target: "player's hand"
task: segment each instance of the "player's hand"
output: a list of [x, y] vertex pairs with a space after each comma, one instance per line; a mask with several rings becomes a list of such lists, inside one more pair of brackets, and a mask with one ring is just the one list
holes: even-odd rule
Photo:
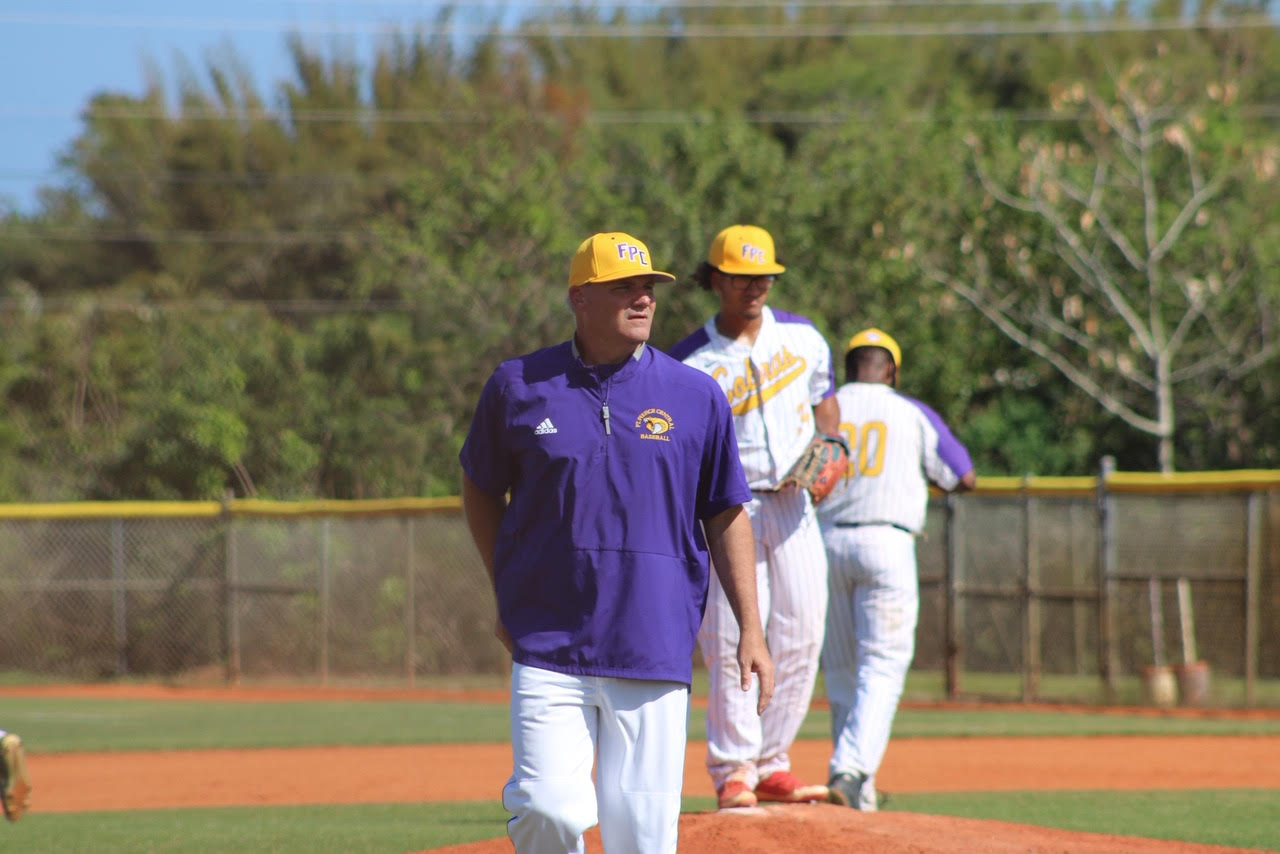
[[759, 678], [759, 692], [757, 706], [757, 713], [762, 714], [769, 704], [774, 691], [774, 666], [763, 636], [763, 632], [754, 632], [741, 635], [737, 649], [741, 679], [741, 687], [744, 692], [750, 690], [753, 682], [752, 674]]

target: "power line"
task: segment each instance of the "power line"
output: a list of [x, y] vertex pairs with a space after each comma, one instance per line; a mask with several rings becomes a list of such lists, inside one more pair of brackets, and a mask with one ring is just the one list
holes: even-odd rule
[[46, 297], [42, 296], [0, 298], [0, 313], [6, 312], [31, 314], [77, 312], [89, 307], [99, 310], [143, 314], [151, 312], [170, 313], [225, 313], [232, 310], [267, 310], [274, 313], [317, 314], [405, 312], [429, 308], [429, 303], [410, 300], [269, 299], [251, 300], [233, 298], [223, 299], [136, 299], [82, 295], [74, 297]]
[[[900, 38], [973, 36], [1065, 35], [1277, 28], [1277, 21], [1264, 15], [1249, 15], [1231, 18], [1082, 19], [1047, 21], [972, 21], [870, 24], [681, 24], [677, 25], [529, 23], [513, 28], [461, 24], [412, 26], [412, 33], [421, 36], [509, 39], [537, 37], [565, 39], [586, 38], [596, 39], [829, 38], [895, 37]], [[145, 17], [77, 14], [0, 13], [0, 24], [74, 26], [100, 28], [240, 31], [287, 31], [326, 35], [380, 34], [388, 32], [390, 24], [374, 22], [337, 23], [172, 17]]]
[[[845, 8], [850, 9], [915, 6], [942, 7], [1017, 7], [1058, 5], [1060, 0], [785, 0], [784, 4], [776, 0], [625, 0], [609, 4], [612, 9], [652, 9], [665, 10], [696, 9], [727, 10], [777, 8], [782, 4], [787, 8]], [[550, 9], [570, 11], [575, 7], [560, 0], [535, 0], [531, 2], [508, 2], [501, 0], [487, 2], [479, 1], [460, 4], [468, 8], [491, 8], [500, 10], [512, 7]], [[309, 5], [396, 6], [422, 6], [421, 0], [293, 0]]]
[[20, 229], [0, 230], [0, 240], [66, 242], [204, 244], [284, 246], [335, 242], [346, 240], [367, 240], [371, 233], [364, 231], [320, 231], [308, 230], [286, 231], [150, 229], [144, 230], [24, 227]]
[[[80, 111], [77, 115], [111, 119], [239, 123], [246, 121], [273, 121], [292, 124], [349, 122], [364, 123], [446, 125], [491, 123], [500, 115], [492, 111], [474, 110], [392, 109], [379, 108], [270, 110], [258, 109], [231, 111], [220, 109], [184, 107], [179, 110], [148, 106], [100, 107]], [[655, 109], [590, 110], [574, 117], [588, 124], [609, 125], [651, 125], [717, 121], [725, 116], [706, 109]], [[1088, 118], [1088, 113], [1065, 113], [1042, 109], [998, 110], [951, 115], [927, 111], [909, 115], [897, 120], [909, 123], [933, 121], [976, 122], [1012, 121], [1020, 123], [1065, 122]], [[732, 119], [751, 124], [838, 124], [850, 121], [886, 121], [885, 115], [872, 111], [851, 112], [841, 111], [754, 110], [730, 115]], [[1280, 116], [1280, 102], [1239, 105], [1242, 115], [1253, 118], [1270, 118]], [[546, 110], [529, 110], [526, 114], [530, 120], [561, 120], [565, 114]], [[0, 110], [0, 117], [16, 118], [45, 117], [45, 111]]]

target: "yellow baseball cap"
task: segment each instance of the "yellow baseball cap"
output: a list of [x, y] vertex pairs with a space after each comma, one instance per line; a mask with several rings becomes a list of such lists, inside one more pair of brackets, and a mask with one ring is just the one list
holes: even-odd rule
[[857, 333], [849, 341], [846, 348], [846, 354], [854, 349], [862, 347], [880, 347], [886, 349], [892, 356], [895, 366], [901, 369], [901, 351], [897, 342], [885, 332], [876, 328], [868, 328]]
[[623, 232], [596, 233], [581, 243], [571, 260], [568, 284], [572, 287], [593, 283], [613, 281], [638, 276], [645, 276], [655, 282], [670, 282], [676, 280], [674, 275], [652, 269], [650, 254], [646, 244]]
[[765, 229], [752, 225], [732, 225], [716, 235], [709, 249], [707, 263], [724, 273], [732, 275], [774, 275], [784, 272], [786, 268], [777, 262], [773, 238]]

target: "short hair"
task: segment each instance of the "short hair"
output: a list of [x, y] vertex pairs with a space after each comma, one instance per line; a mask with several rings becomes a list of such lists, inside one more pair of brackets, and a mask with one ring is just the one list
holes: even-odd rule
[[716, 269], [709, 262], [704, 260], [698, 266], [690, 278], [704, 290], [711, 290], [711, 278], [712, 274]]
[[[725, 275], [736, 275], [724, 273], [714, 266], [708, 261], [705, 260], [700, 262], [698, 266], [690, 278], [700, 287], [704, 290], [711, 290], [711, 278], [713, 272], [720, 272]], [[782, 258], [777, 258], [778, 263], [782, 265]], [[775, 274], [764, 274], [767, 275], [777, 275]]]
[[887, 363], [891, 365], [895, 364], [892, 355], [888, 349], [876, 346], [861, 346], [848, 351], [845, 356], [845, 372], [847, 381], [854, 381], [858, 375], [860, 366], [879, 367]]

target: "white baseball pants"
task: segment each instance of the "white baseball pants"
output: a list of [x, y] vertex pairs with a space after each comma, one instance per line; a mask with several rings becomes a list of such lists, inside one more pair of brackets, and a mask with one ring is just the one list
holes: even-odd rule
[[714, 571], [699, 642], [709, 676], [707, 727], [708, 748], [707, 767], [713, 783], [718, 790], [729, 777], [742, 778], [750, 787], [776, 771], [790, 769], [789, 751], [811, 703], [824, 632], [828, 596], [827, 561], [820, 532], [807, 490], [795, 488], [773, 493], [756, 493], [747, 507], [755, 538], [758, 600], [769, 650], [775, 666], [775, 693], [763, 716], [757, 715], [758, 682], [750, 691], [742, 692], [736, 651], [740, 632], [726, 596]]
[[831, 725], [834, 748], [829, 767], [830, 773], [855, 773], [865, 776], [869, 783], [863, 786], [863, 810], [875, 810], [874, 778], [884, 756], [906, 676], [913, 657], [919, 605], [914, 535], [884, 524], [851, 528], [830, 528], [824, 532], [830, 566], [830, 599], [822, 665], [831, 712]]
[[[598, 822], [605, 854], [671, 854], [676, 851], [688, 717], [688, 687], [681, 683], [570, 675], [515, 663], [512, 673], [511, 727], [514, 770], [503, 791], [503, 806], [512, 813], [507, 830], [518, 854], [584, 854], [583, 832]], [[596, 763], [594, 785], [592, 778], [593, 759]]]

